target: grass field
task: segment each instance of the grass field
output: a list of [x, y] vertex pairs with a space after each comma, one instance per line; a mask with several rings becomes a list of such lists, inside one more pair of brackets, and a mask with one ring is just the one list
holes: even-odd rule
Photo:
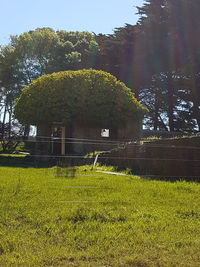
[[148, 180], [129, 175], [123, 176], [110, 175], [91, 171], [89, 167], [80, 167], [76, 169], [75, 177], [71, 177], [70, 173], [55, 167], [43, 169], [22, 168], [0, 167], [0, 266], [200, 266], [200, 185], [183, 181], [174, 183]]

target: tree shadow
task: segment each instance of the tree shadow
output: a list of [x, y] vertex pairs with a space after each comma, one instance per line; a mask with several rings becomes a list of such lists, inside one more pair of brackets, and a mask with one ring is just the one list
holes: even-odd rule
[[24, 168], [48, 168], [54, 166], [55, 166], [56, 163], [55, 160], [52, 160], [44, 161], [33, 156], [29, 155], [25, 156], [9, 155], [1, 155], [0, 153], [0, 167], [5, 167]]
[[147, 180], [154, 180], [164, 182], [169, 182], [173, 183], [181, 181], [192, 182], [194, 182], [199, 183], [200, 181], [200, 176], [173, 176], [151, 175], [140, 175], [138, 174], [142, 179]]
[[43, 156], [27, 155], [25, 156], [12, 154], [10, 155], [0, 154], [0, 167], [4, 167], [25, 168], [49, 168], [55, 166], [57, 166], [63, 168], [72, 168], [70, 173], [72, 173], [73, 175], [74, 170], [73, 166], [89, 165], [93, 163], [93, 159], [81, 158], [75, 158], [68, 156], [69, 157], [57, 156]]
[[[128, 170], [128, 173], [132, 175], [138, 176], [145, 180], [154, 180], [158, 181], [169, 182], [174, 183], [180, 181], [192, 182], [196, 182], [199, 183], [200, 181], [200, 175], [198, 176], [187, 175], [183, 176], [184, 175], [174, 176], [172, 175], [168, 176], [163, 174], [157, 175], [148, 174], [148, 172], [142, 172], [142, 170], [138, 170], [134, 169], [135, 170], [129, 169]], [[127, 169], [118, 167], [116, 167], [116, 171], [118, 171], [127, 170]]]

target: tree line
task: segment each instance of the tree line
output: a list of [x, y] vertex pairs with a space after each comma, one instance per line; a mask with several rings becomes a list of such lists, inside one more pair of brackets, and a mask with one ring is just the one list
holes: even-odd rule
[[[138, 9], [139, 19], [136, 25], [127, 24], [123, 27], [117, 28], [109, 35], [85, 32], [55, 31], [50, 28], [41, 28], [15, 36], [11, 36], [9, 44], [0, 47], [0, 110], [1, 118], [0, 127], [1, 139], [5, 136], [11, 136], [16, 123], [13, 118], [13, 104], [23, 88], [33, 80], [42, 75], [65, 70], [75, 70], [91, 68], [106, 71], [114, 75], [128, 86], [134, 92], [136, 97], [147, 107], [149, 111], [144, 120], [144, 128], [149, 129], [190, 133], [200, 131], [200, 22], [199, 18], [200, 8], [200, 0], [146, 0], [143, 6]], [[28, 126], [23, 130], [26, 134], [29, 130]]]

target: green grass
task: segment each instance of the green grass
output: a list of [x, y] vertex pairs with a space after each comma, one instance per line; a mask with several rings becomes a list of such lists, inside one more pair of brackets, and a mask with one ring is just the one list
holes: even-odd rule
[[0, 157], [8, 157], [19, 158], [23, 158], [27, 156], [23, 154], [2, 154], [4, 153], [0, 154]]
[[59, 168], [41, 169], [0, 167], [0, 266], [199, 266], [200, 255], [200, 185], [195, 183], [179, 182], [174, 183], [146, 180], [131, 175], [121, 176], [108, 175], [90, 171], [89, 167], [83, 167], [77, 168], [75, 177], [70, 177], [70, 173]]

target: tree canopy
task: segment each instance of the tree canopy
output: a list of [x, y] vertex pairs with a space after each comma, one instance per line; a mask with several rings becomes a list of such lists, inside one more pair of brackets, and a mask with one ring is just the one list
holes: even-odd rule
[[44, 123], [51, 123], [55, 122], [72, 123], [78, 122], [88, 125], [93, 125], [115, 126], [126, 123], [130, 119], [134, 120], [142, 119], [143, 115], [146, 110], [136, 99], [130, 89], [126, 87], [123, 83], [118, 81], [115, 77], [108, 73], [90, 69], [91, 70], [68, 71], [61, 72], [45, 75], [35, 80], [23, 89], [21, 96], [16, 100], [15, 109], [15, 117], [23, 124], [27, 124], [38, 125]]
[[[188, 132], [198, 130], [200, 130], [200, 94], [199, 87], [200, 59], [199, 55], [200, 33], [200, 23], [198, 17], [200, 9], [200, 2], [197, 0], [192, 1], [188, 0], [146, 0], [142, 8], [139, 8], [140, 19], [138, 25], [140, 33], [140, 43], [144, 45], [142, 49], [149, 71], [153, 77], [149, 81], [148, 87], [152, 93], [154, 99], [154, 103], [161, 103], [163, 98], [164, 101], [161, 109], [155, 105], [152, 114], [156, 120], [154, 120], [154, 128], [157, 129], [157, 122], [165, 120], [165, 125], [167, 124], [170, 131], [184, 131]], [[158, 81], [155, 89], [155, 79]], [[155, 94], [155, 90], [160, 93]]]
[[[139, 19], [136, 25], [127, 24], [123, 27], [116, 28], [112, 34], [101, 34], [97, 35], [86, 32], [55, 31], [48, 28], [37, 29], [17, 36], [12, 36], [9, 45], [0, 48], [0, 112], [12, 114], [12, 105], [14, 100], [20, 93], [22, 88], [29, 84], [32, 80], [42, 75], [60, 71], [87, 69], [91, 68], [108, 72], [116, 77], [134, 92], [137, 99], [150, 110], [143, 122], [144, 127], [149, 129], [193, 133], [200, 131], [200, 22], [199, 18], [200, 6], [200, 0], [145, 0], [143, 6], [138, 8]], [[3, 115], [3, 121], [8, 117]]]
[[[98, 45], [93, 34], [88, 32], [76, 32], [60, 30], [56, 31], [50, 28], [39, 28], [33, 31], [26, 32], [20, 35], [12, 36], [11, 35], [9, 44], [5, 46], [0, 46], [0, 117], [3, 113], [3, 125], [5, 124], [7, 116], [9, 119], [9, 125], [12, 125], [13, 115], [13, 105], [15, 98], [19, 96], [22, 88], [29, 84], [33, 80], [42, 75], [65, 70], [76, 70], [86, 68], [92, 68], [94, 64], [94, 58], [98, 50]], [[4, 139], [4, 129], [0, 135]]]
[[97, 67], [113, 74], [135, 92], [136, 96], [150, 111], [144, 121], [144, 126], [150, 129], [159, 130], [187, 132], [193, 132], [200, 131], [200, 92], [199, 88], [200, 72], [200, 55], [199, 51], [200, 37], [200, 24], [199, 20], [200, 4], [199, 0], [145, 0], [143, 6], [138, 9], [139, 19], [137, 25], [131, 25], [127, 24], [123, 27], [115, 29], [114, 33], [109, 35], [101, 35], [97, 36], [97, 40], [100, 50], [98, 54]]

